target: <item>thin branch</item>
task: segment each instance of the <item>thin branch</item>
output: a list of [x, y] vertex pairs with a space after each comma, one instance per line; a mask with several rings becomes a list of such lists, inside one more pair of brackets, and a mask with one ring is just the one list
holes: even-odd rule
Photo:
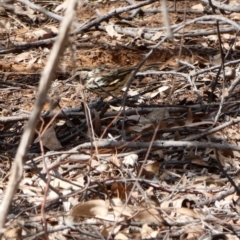
[[3, 229], [8, 211], [15, 193], [21, 180], [23, 171], [24, 160], [28, 150], [29, 146], [32, 141], [35, 131], [41, 112], [42, 108], [47, 96], [47, 92], [50, 87], [52, 78], [53, 80], [55, 70], [56, 70], [60, 57], [63, 53], [66, 45], [67, 39], [67, 35], [69, 31], [75, 11], [75, 8], [77, 4], [77, 0], [71, 0], [60, 28], [59, 34], [55, 43], [52, 50], [45, 68], [42, 74], [39, 87], [39, 91], [38, 96], [35, 103], [34, 108], [29, 120], [26, 125], [20, 144], [17, 151], [8, 184], [3, 199], [0, 209], [0, 224], [1, 234], [3, 233]]

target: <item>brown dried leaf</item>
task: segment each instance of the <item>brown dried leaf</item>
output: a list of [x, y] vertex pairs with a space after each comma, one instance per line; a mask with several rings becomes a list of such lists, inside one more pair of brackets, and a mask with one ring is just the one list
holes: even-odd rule
[[126, 190], [122, 183], [120, 183], [116, 182], [112, 184], [111, 187], [111, 192], [113, 197], [116, 197], [122, 199], [126, 199]]
[[186, 157], [186, 161], [187, 160], [197, 165], [204, 166], [208, 166], [210, 165], [206, 162], [200, 157], [194, 153], [193, 149], [189, 149], [191, 150], [187, 153]]
[[21, 238], [22, 236], [22, 229], [19, 227], [14, 227], [16, 228], [11, 228], [7, 230], [6, 230], [4, 234], [7, 239], [18, 240], [23, 239]]
[[[214, 149], [214, 154], [210, 154], [210, 157], [214, 159], [218, 162], [219, 159], [220, 163], [223, 167], [227, 167], [229, 162], [231, 161], [231, 158], [229, 157], [225, 157], [224, 154], [223, 156], [219, 150]], [[218, 151], [218, 154], [215, 152]]]
[[159, 224], [163, 222], [163, 220], [158, 211], [154, 208], [151, 208], [143, 210], [140, 211], [133, 217], [135, 221], [142, 223], [142, 224], [147, 223], [154, 223]]
[[95, 217], [97, 216], [106, 217], [108, 213], [109, 202], [99, 199], [95, 199], [97, 200], [92, 200], [82, 203], [77, 204], [79, 205], [74, 206], [72, 210], [71, 211], [70, 215], [72, 216]]
[[155, 175], [158, 175], [160, 168], [160, 163], [158, 161], [154, 161], [156, 162], [150, 164], [145, 167], [145, 170], [149, 172], [151, 172]]

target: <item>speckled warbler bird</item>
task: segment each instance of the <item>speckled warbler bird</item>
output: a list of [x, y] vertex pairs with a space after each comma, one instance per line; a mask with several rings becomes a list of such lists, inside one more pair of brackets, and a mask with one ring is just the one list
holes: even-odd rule
[[[119, 94], [123, 87], [124, 87], [133, 71], [138, 67], [136, 66], [111, 67], [109, 66], [97, 66], [99, 67], [91, 68], [82, 68], [77, 70], [71, 79], [72, 80], [77, 80], [83, 84], [87, 90], [88, 90], [101, 96], [106, 96], [110, 93], [114, 95]], [[157, 64], [152, 64], [141, 67], [141, 71], [149, 69], [153, 67], [158, 67], [159, 63]]]

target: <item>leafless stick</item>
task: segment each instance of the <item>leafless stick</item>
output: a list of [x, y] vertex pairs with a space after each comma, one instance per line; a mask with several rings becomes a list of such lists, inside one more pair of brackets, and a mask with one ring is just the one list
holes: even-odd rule
[[[203, 74], [207, 72], [213, 71], [219, 69], [219, 67], [222, 65], [216, 65], [218, 66], [214, 66], [207, 69], [201, 70], [197, 72], [192, 74], [192, 78], [193, 77]], [[235, 65], [240, 63], [240, 59], [236, 59], [238, 60], [230, 61], [229, 62], [224, 64], [224, 66], [226, 66]]]
[[[199, 21], [203, 21], [216, 20], [221, 21], [225, 23], [227, 23], [233, 26], [238, 31], [240, 31], [240, 27], [236, 22], [224, 17], [217, 15], [212, 15], [208, 16], [205, 16], [199, 17], [189, 21], [185, 22], [181, 24], [173, 30], [173, 33], [175, 33], [177, 32], [188, 25], [195, 24], [199, 22]], [[151, 46], [154, 48], [155, 48], [155, 46]]]
[[[235, 22], [228, 19], [220, 16], [213, 15], [211, 16], [205, 16], [198, 18], [192, 20], [187, 22], [184, 24], [179, 24], [172, 26], [169, 27], [172, 29], [178, 29], [175, 32], [174, 36], [179, 37], [179, 36], [176, 32], [180, 31], [179, 30], [187, 25], [194, 24], [195, 22], [199, 22], [208, 20], [212, 20], [216, 19], [221, 21], [226, 22], [234, 26], [234, 28], [223, 29], [221, 32], [230, 32], [237, 28], [239, 31], [240, 29], [240, 28]], [[123, 12], [122, 8], [118, 10], [120, 11], [115, 12], [111, 12], [96, 19], [88, 23], [84, 24], [73, 32], [72, 35], [77, 34], [83, 31], [85, 31], [94, 26], [98, 25], [103, 21], [109, 18], [122, 12]], [[20, 49], [24, 50], [24, 49], [38, 46], [42, 46], [47, 44], [52, 43], [57, 39], [55, 38], [56, 37], [48, 39], [42, 40], [36, 42], [24, 44], [16, 44], [17, 48], [6, 49], [0, 50], [0, 54], [9, 53], [13, 52]], [[136, 37], [138, 33], [134, 30], [130, 28], [123, 28], [118, 26], [114, 26], [114, 28], [118, 33]], [[213, 30], [208, 32], [204, 30], [199, 32], [199, 30], [197, 31], [184, 33], [184, 36], [191, 36], [206, 35], [213, 34], [216, 32]], [[143, 29], [148, 32], [143, 34], [143, 38], [147, 39], [151, 39], [155, 33], [158, 29], [165, 29], [165, 26], [164, 28], [148, 29]], [[101, 29], [105, 31], [105, 27], [103, 26], [99, 26], [99, 29]], [[139, 4], [136, 4], [138, 5], [134, 5], [135, 9]], [[155, 31], [151, 33], [147, 31]], [[147, 1], [148, 3], [149, 5], [149, 1]]]
[[17, 0], [17, 2], [19, 2], [28, 6], [31, 8], [36, 10], [48, 16], [49, 17], [61, 22], [63, 19], [64, 18], [52, 12], [48, 11], [45, 9], [41, 7], [40, 7], [33, 3], [27, 0]]
[[[126, 7], [123, 8], [123, 7], [116, 9], [106, 14], [101, 16], [98, 18], [86, 23], [82, 25], [71, 33], [71, 35], [75, 35], [82, 32], [87, 30], [92, 27], [97, 26], [102, 22], [108, 20], [108, 19], [121, 13], [129, 11], [133, 9], [139, 8], [146, 5], [150, 4], [158, 0], [148, 0], [137, 4]], [[3, 54], [15, 52], [17, 50], [22, 49], [22, 50], [26, 49], [26, 47], [30, 48], [31, 47], [35, 47], [41, 45], [41, 46], [47, 44], [55, 42], [56, 38], [56, 37], [48, 39], [47, 39], [31, 43], [23, 44], [16, 44], [17, 47], [9, 49], [6, 49], [0, 50], [0, 54]], [[18, 0], [21, 1], [29, 1], [27, 0]]]
[[7, 214], [16, 190], [21, 180], [23, 171], [24, 159], [27, 153], [29, 146], [32, 141], [33, 136], [35, 132], [35, 128], [38, 122], [39, 117], [41, 113], [41, 110], [47, 96], [47, 92], [50, 87], [53, 77], [59, 61], [59, 58], [62, 54], [66, 45], [67, 39], [67, 35], [69, 31], [77, 2], [76, 0], [69, 1], [69, 6], [66, 12], [66, 16], [63, 21], [61, 25], [59, 34], [55, 44], [54, 45], [43, 73], [40, 81], [38, 97], [37, 97], [34, 108], [29, 120], [26, 125], [20, 144], [17, 151], [9, 180], [9, 183], [6, 189], [0, 209], [0, 234], [2, 234]]
[[[185, 32], [182, 34], [175, 33], [174, 36], [175, 37], [179, 38], [180, 37], [183, 35], [184, 37], [199, 36], [206, 36], [214, 34], [216, 34], [216, 30], [215, 29], [209, 30], [202, 29], [199, 29], [195, 30], [190, 30], [187, 32]], [[129, 35], [127, 36], [137, 37], [139, 33], [138, 34], [138, 29], [131, 27], [125, 27], [119, 26], [115, 24], [114, 27], [115, 31], [120, 34]], [[159, 29], [155, 29], [143, 28], [142, 27], [143, 33], [142, 37], [147, 40], [153, 39], [152, 38], [158, 30]], [[228, 33], [236, 30], [235, 29], [234, 27], [230, 27], [228, 28], [221, 28], [220, 31], [222, 33]], [[99, 26], [99, 29], [106, 31], [106, 26]], [[170, 28], [172, 29], [175, 28], [171, 26]], [[165, 27], [163, 27], [162, 30], [165, 30]]]
[[166, 30], [166, 35], [168, 38], [172, 38], [173, 37], [172, 32], [170, 26], [170, 24], [168, 12], [166, 0], [162, 0], [162, 11], [163, 19]]
[[209, 100], [210, 98], [210, 102], [212, 102], [213, 93], [216, 87], [216, 85], [218, 81], [221, 70], [222, 70], [223, 76], [222, 87], [222, 91], [221, 100], [219, 106], [219, 108], [214, 120], [214, 125], [216, 124], [221, 114], [221, 112], [224, 102], [224, 97], [225, 81], [226, 81], [225, 76], [225, 68], [224, 66], [225, 60], [222, 47], [222, 42], [219, 29], [219, 21], [217, 21], [216, 24], [217, 29], [217, 33], [219, 44], [219, 45], [221, 56], [222, 61], [221, 66], [218, 71], [216, 77], [214, 81], [212, 81], [212, 90]]
[[191, 141], [201, 138], [216, 132], [225, 128], [231, 125], [232, 125], [236, 124], [240, 122], [240, 118], [235, 118], [237, 119], [233, 119], [221, 125], [206, 131], [205, 131], [202, 133], [188, 137], [187, 137], [183, 140]]
[[[187, 141], [154, 141], [152, 145], [153, 148], [161, 149], [164, 148], [172, 147], [197, 148], [211, 148], [226, 149], [230, 149], [236, 151], [240, 151], [240, 146], [229, 144], [221, 144], [208, 142], [204, 142], [192, 141], [193, 142]], [[142, 148], [148, 148], [149, 146], [149, 142], [134, 142], [118, 141], [120, 142], [105, 140], [101, 140], [103, 141], [98, 141], [97, 146], [98, 144], [98, 148], [106, 148], [104, 147], [113, 148], [122, 148], [124, 147], [141, 149]], [[78, 150], [91, 147], [91, 143], [85, 143], [80, 145], [73, 149], [71, 150]]]
[[[225, 4], [218, 1], [212, 0], [211, 0], [212, 4], [216, 7], [220, 9], [233, 12], [237, 12], [240, 13], [240, 7], [236, 5], [232, 4], [228, 5], [230, 4]], [[207, 0], [200, 0], [200, 1], [205, 3], [208, 4], [209, 4], [209, 1]]]
[[112, 17], [122, 13], [125, 12], [141, 7], [152, 3], [158, 1], [156, 0], [148, 0], [137, 4], [126, 7], [123, 7], [115, 9], [100, 17], [91, 21], [88, 23], [82, 25], [82, 26], [71, 33], [73, 35], [80, 33], [94, 26], [98, 26], [101, 22], [109, 20]]
[[[230, 149], [236, 151], [240, 151], [240, 147], [235, 145], [229, 144], [222, 144], [206, 142], [190, 141], [156, 141], [152, 142], [152, 148], [155, 149], [159, 149], [173, 147], [195, 148], [209, 148], [226, 149]], [[97, 142], [93, 144], [95, 144], [100, 148], [121, 148], [125, 147], [130, 148], [136, 148], [138, 149], [149, 148], [149, 142], [134, 142], [120, 141], [118, 142], [110, 140], [102, 140]], [[77, 146], [71, 149], [69, 153], [67, 152], [59, 157], [58, 158], [55, 162], [50, 165], [49, 168], [51, 168], [57, 164], [63, 161], [64, 159], [72, 154], [72, 152], [78, 151], [82, 149], [88, 149], [92, 147], [92, 143], [88, 142]]]
[[240, 80], [240, 76], [238, 76], [232, 83], [228, 89], [228, 92], [230, 96], [233, 92], [233, 91], [238, 84], [239, 84]]

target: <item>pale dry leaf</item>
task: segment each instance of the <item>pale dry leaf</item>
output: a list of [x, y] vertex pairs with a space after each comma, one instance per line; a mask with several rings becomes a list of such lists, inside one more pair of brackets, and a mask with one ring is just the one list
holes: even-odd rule
[[210, 41], [214, 41], [214, 42], [218, 41], [218, 36], [216, 35], [209, 35], [206, 37], [204, 37]]
[[228, 97], [229, 95], [229, 93], [228, 88], [224, 88], [222, 92], [223, 92], [224, 97]]
[[163, 34], [163, 32], [161, 31], [156, 32], [152, 37], [151, 40], [154, 41], [158, 40]]
[[33, 183], [33, 182], [32, 178], [26, 177], [24, 177], [21, 182], [20, 185], [20, 186], [23, 185], [27, 185], [31, 186]]
[[124, 205], [123, 201], [121, 199], [117, 197], [113, 197], [111, 200], [111, 204], [114, 206], [118, 206], [119, 207]]
[[154, 90], [150, 92], [144, 94], [143, 97], [144, 97], [149, 100], [155, 98], [159, 93], [159, 91], [158, 90]]
[[170, 88], [169, 86], [163, 86], [159, 88], [158, 89], [159, 94], [160, 93], [165, 92], [171, 89]]
[[[46, 30], [48, 29], [36, 29], [36, 30], [29, 32], [28, 31], [25, 35], [26, 38], [30, 38], [45, 39], [50, 37], [54, 35], [52, 34], [50, 29]], [[49, 36], [49, 37], [46, 36], [50, 35]]]
[[116, 234], [114, 238], [116, 240], [128, 240], [129, 238], [125, 235], [122, 233], [120, 232]]
[[58, 221], [59, 219], [59, 222], [63, 223], [62, 222], [67, 225], [69, 226], [73, 226], [77, 221], [77, 220], [74, 216], [68, 215], [67, 216], [63, 216], [59, 217]]
[[90, 162], [90, 166], [91, 168], [95, 168], [100, 165], [100, 162], [94, 159], [93, 158]]
[[95, 168], [96, 171], [101, 172], [107, 171], [109, 169], [109, 165], [107, 164], [101, 163], [103, 164], [101, 164]]
[[121, 39], [122, 35], [117, 33], [115, 30], [113, 25], [111, 24], [110, 24], [105, 27], [105, 28], [108, 34], [111, 38], [112, 38], [116, 37], [119, 41]]
[[225, 235], [227, 239], [228, 240], [239, 240], [239, 237], [233, 234], [225, 234]]
[[211, 65], [215, 66], [220, 65], [221, 65], [222, 61], [221, 54], [217, 54], [213, 56], [210, 56], [210, 61]]
[[47, 27], [46, 25], [44, 29], [50, 30], [53, 34], [58, 34], [59, 33], [59, 29], [54, 25], [47, 25]]
[[226, 67], [225, 70], [225, 76], [226, 80], [229, 80], [227, 81], [232, 80], [236, 77], [236, 69], [231, 67]]
[[90, 155], [86, 154], [71, 154], [73, 155], [69, 156], [69, 160], [74, 161], [84, 162], [89, 160], [90, 159]]
[[199, 3], [200, 4], [193, 5], [191, 8], [191, 9], [196, 10], [203, 11], [204, 10], [204, 6], [203, 5]]
[[114, 235], [118, 233], [121, 228], [121, 225], [117, 225], [119, 226], [115, 226], [114, 228], [111, 226], [104, 226], [100, 233], [101, 233], [102, 236], [107, 237], [105, 238], [112, 236], [110, 235]]
[[[0, 33], [2, 34], [6, 34], [11, 28], [11, 23], [5, 19], [1, 19], [0, 22]], [[12, 43], [8, 41], [4, 42], [7, 44], [8, 42], [8, 45]]]
[[[58, 189], [62, 189], [71, 190], [71, 189], [75, 190], [79, 190], [81, 187], [80, 185], [82, 184], [78, 182], [73, 182], [71, 183], [76, 183], [74, 184], [72, 184], [63, 180], [56, 178], [55, 179], [51, 181], [51, 185], [55, 188]], [[78, 186], [74, 185], [76, 184], [78, 185], [80, 186]]]
[[23, 16], [27, 16], [29, 18], [33, 21], [35, 21], [37, 19], [37, 15], [35, 14], [34, 10], [33, 10], [29, 7], [25, 6], [24, 8], [18, 6], [17, 8], [17, 5], [14, 9], [14, 12], [19, 15]]
[[35, 63], [36, 62], [38, 58], [36, 57], [33, 58], [28, 62], [27, 69], [31, 69], [34, 62]]
[[86, 202], [80, 203], [72, 208], [70, 215], [73, 216], [93, 217], [99, 216], [104, 217], [106, 217], [108, 213], [109, 202], [99, 199], [94, 199], [96, 200], [91, 200]]
[[138, 160], [138, 155], [136, 154], [131, 154], [126, 156], [125, 155], [123, 162], [124, 165], [133, 167], [136, 163]]
[[18, 54], [15, 58], [15, 62], [19, 62], [27, 60], [29, 60], [30, 56], [30, 53], [28, 52], [24, 52], [20, 54]]
[[122, 166], [121, 165], [119, 158], [118, 159], [117, 155], [114, 154], [111, 158], [110, 161], [115, 165], [118, 167]]
[[120, 111], [122, 108], [122, 106], [114, 106], [110, 105], [110, 108], [115, 111]]
[[164, 157], [164, 155], [163, 150], [159, 150], [161, 149], [153, 151], [153, 153], [158, 155], [159, 159], [163, 159]]
[[[57, 138], [55, 131], [53, 127], [54, 126], [50, 126], [44, 133], [41, 137], [41, 140], [44, 146], [51, 150], [56, 150], [62, 148], [61, 144]], [[39, 137], [37, 137], [34, 142], [35, 143], [39, 142]]]
[[165, 108], [161, 108], [163, 109], [157, 109], [153, 111], [146, 115], [146, 117], [150, 122], [154, 123], [158, 123], [164, 119], [169, 118], [170, 116], [169, 111]]
[[141, 235], [142, 239], [152, 239], [157, 237], [158, 231], [154, 230], [150, 227], [149, 227], [147, 223], [143, 224], [141, 231]]
[[144, 33], [143, 30], [144, 29], [138, 28], [136, 36], [136, 38], [142, 39], [142, 34]]
[[[130, 88], [128, 91], [128, 95], [131, 96], [135, 96], [139, 94], [139, 91], [133, 90]], [[128, 87], [123, 87], [122, 91], [123, 90], [125, 92], [127, 88]], [[140, 99], [139, 97], [139, 99], [138, 102]]]
[[79, 202], [77, 199], [77, 197], [69, 197], [68, 200], [72, 206], [76, 206]]
[[34, 65], [35, 61], [36, 63], [38, 58], [32, 58], [28, 63], [26, 67], [26, 70], [30, 71], [30, 70], [34, 68], [34, 67], [33, 63]]
[[71, 206], [71, 203], [67, 201], [63, 201], [63, 205], [64, 211], [69, 211]]
[[62, 4], [58, 5], [53, 11], [53, 12], [57, 12], [64, 11], [66, 10], [69, 4], [69, 0], [65, 0]]
[[229, 15], [230, 19], [237, 21], [240, 21], [240, 13], [234, 12], [236, 13], [232, 13]]
[[33, 196], [37, 196], [37, 194], [38, 193], [34, 192], [28, 188], [24, 187], [26, 188], [23, 188], [21, 189], [24, 195], [27, 195], [28, 197]]
[[80, 173], [80, 175], [79, 173], [76, 179], [77, 184], [81, 186], [84, 186], [85, 182], [84, 178], [85, 178], [84, 174]]

